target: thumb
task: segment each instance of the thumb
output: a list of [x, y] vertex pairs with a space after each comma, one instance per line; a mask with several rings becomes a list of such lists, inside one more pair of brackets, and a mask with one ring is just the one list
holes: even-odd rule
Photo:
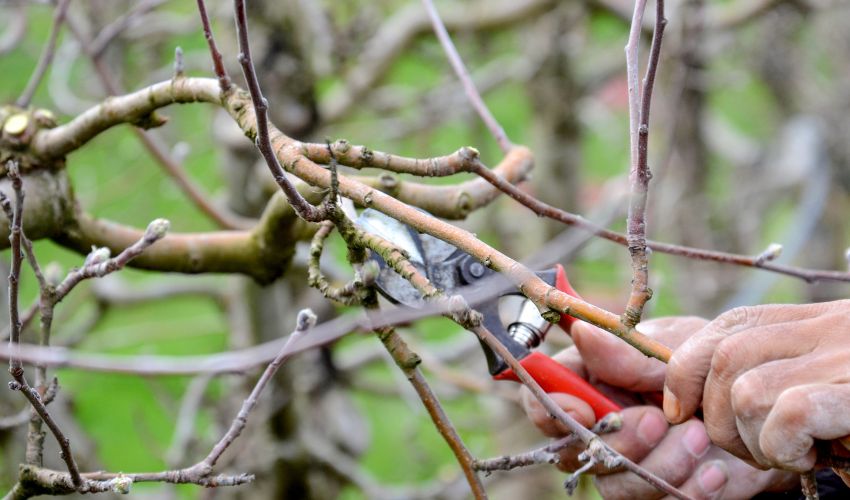
[[658, 391], [662, 389], [666, 370], [665, 364], [658, 360], [647, 357], [617, 337], [585, 322], [576, 322], [572, 328], [572, 338], [588, 372], [607, 384], [634, 392], [643, 392]]

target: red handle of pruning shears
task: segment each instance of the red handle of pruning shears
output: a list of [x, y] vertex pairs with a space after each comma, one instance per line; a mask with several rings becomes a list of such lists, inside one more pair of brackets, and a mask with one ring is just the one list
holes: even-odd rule
[[[581, 399], [591, 406], [597, 420], [612, 412], [620, 411], [620, 407], [601, 393], [594, 387], [574, 372], [546, 355], [539, 352], [534, 352], [519, 361], [520, 363], [547, 393], [557, 392], [569, 394]], [[512, 370], [507, 370], [494, 377], [499, 380], [505, 380], [520, 381]]]
[[[534, 352], [520, 360], [520, 363], [547, 393], [556, 392], [569, 394], [579, 398], [586, 402], [593, 410], [597, 420], [612, 412], [620, 412], [621, 408], [573, 371], [540, 352]], [[581, 298], [569, 282], [562, 266], [558, 264], [556, 268], [555, 288], [577, 298]], [[572, 325], [578, 319], [562, 313], [559, 325], [565, 332], [569, 332]], [[493, 377], [500, 380], [507, 380], [520, 381], [512, 370], [507, 370]]]

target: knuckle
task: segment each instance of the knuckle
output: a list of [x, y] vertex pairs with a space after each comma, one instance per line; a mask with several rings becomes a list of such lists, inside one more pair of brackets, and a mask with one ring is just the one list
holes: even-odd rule
[[770, 466], [793, 470], [806, 470], [806, 467], [798, 469], [800, 460], [809, 452], [814, 442], [810, 434], [809, 426], [812, 416], [810, 404], [810, 399], [804, 391], [799, 389], [788, 389], [778, 398], [774, 413], [771, 416], [773, 425], [763, 427], [759, 440], [759, 444], [765, 455], [766, 460]]
[[742, 350], [745, 346], [734, 337], [728, 337], [720, 342], [717, 346], [711, 360], [711, 372], [721, 380], [725, 380], [736, 373], [740, 362], [741, 354]]
[[786, 428], [800, 429], [805, 427], [811, 415], [812, 407], [809, 396], [809, 392], [804, 387], [799, 386], [787, 389], [780, 394], [775, 403], [775, 418], [779, 427]]
[[764, 379], [758, 373], [752, 372], [747, 372], [734, 381], [731, 388], [731, 399], [732, 407], [736, 415], [746, 418], [763, 417], [770, 411], [772, 405], [769, 399], [770, 395], [767, 389]]
[[718, 330], [727, 331], [739, 328], [742, 326], [753, 324], [757, 322], [762, 310], [761, 308], [753, 306], [740, 306], [732, 309], [722, 314], [712, 323]]

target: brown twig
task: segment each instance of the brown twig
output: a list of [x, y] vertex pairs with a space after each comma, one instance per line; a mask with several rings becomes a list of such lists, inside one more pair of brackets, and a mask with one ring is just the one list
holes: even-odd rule
[[211, 469], [230, 445], [237, 439], [246, 425], [249, 414], [257, 404], [260, 395], [265, 387], [275, 374], [284, 361], [291, 357], [287, 349], [290, 344], [304, 334], [315, 325], [316, 317], [311, 310], [307, 309], [299, 312], [296, 322], [296, 327], [276, 356], [268, 366], [243, 404], [239, 412], [226, 433], [216, 444], [200, 464]]
[[[688, 258], [761, 269], [800, 279], [809, 283], [820, 281], [850, 281], [850, 273], [840, 271], [812, 270], [775, 263], [763, 257], [773, 252], [762, 252], [755, 256], [751, 256], [703, 249], [647, 240], [647, 247], [657, 252]], [[543, 202], [502, 178], [498, 174], [479, 162], [473, 162], [470, 171], [481, 177], [498, 189], [539, 215], [582, 229], [602, 238], [621, 245], [628, 245], [626, 235], [607, 229], [592, 222], [579, 215], [571, 213]]]
[[106, 247], [93, 250], [82, 267], [73, 271], [55, 288], [54, 294], [55, 304], [60, 301], [77, 285], [84, 280], [92, 278], [101, 277], [124, 268], [129, 262], [139, 256], [155, 243], [165, 237], [170, 225], [169, 221], [162, 219], [156, 219], [149, 224], [142, 237], [137, 242], [123, 250], [119, 255], [113, 258], [109, 258], [109, 251]]
[[462, 59], [457, 51], [445, 26], [432, 0], [421, 0], [429, 16], [435, 33], [456, 75], [461, 82], [468, 99], [498, 144], [503, 153], [507, 154], [513, 146], [504, 130], [492, 114], [477, 90]]
[[222, 54], [218, 49], [212, 31], [204, 0], [197, 0], [197, 4], [199, 13], [202, 23], [204, 35], [208, 45], [213, 63], [214, 73], [218, 77], [220, 89], [226, 93], [231, 87], [231, 80], [224, 66]]
[[325, 211], [309, 203], [297, 190], [287, 177], [273, 149], [269, 136], [268, 109], [268, 102], [262, 93], [253, 63], [249, 44], [247, 19], [244, 0], [234, 0], [234, 6], [237, 30], [239, 50], [238, 60], [242, 68], [253, 105], [256, 125], [254, 140], [274, 178], [299, 216], [306, 221], [318, 222], [327, 219]]
[[124, 473], [94, 472], [82, 474], [82, 485], [76, 488], [68, 473], [27, 465], [20, 466], [19, 481], [5, 497], [11, 500], [24, 499], [43, 494], [65, 495], [77, 492], [94, 493], [110, 492], [124, 494], [129, 494], [132, 484], [144, 482], [160, 482], [174, 484], [194, 484], [210, 488], [225, 486], [236, 486], [252, 482], [255, 476], [249, 474], [229, 475], [203, 475], [201, 470], [185, 469], [148, 473]]
[[[540, 464], [555, 464], [560, 462], [559, 452], [578, 443], [579, 439], [576, 434], [569, 434], [547, 445], [526, 452], [511, 456], [507, 455], [490, 459], [475, 461], [475, 469], [489, 473], [498, 470], [506, 470]], [[619, 431], [622, 427], [622, 416], [615, 412], [605, 416], [594, 424], [590, 431], [598, 435], [605, 433]]]
[[646, 6], [646, 0], [638, 0], [635, 5], [626, 53], [627, 75], [628, 76], [631, 156], [630, 180], [631, 192], [627, 222], [627, 240], [632, 262], [632, 289], [623, 316], [623, 323], [628, 326], [633, 326], [640, 321], [645, 303], [650, 299], [652, 292], [648, 286], [648, 263], [646, 233], [646, 207], [649, 181], [651, 176], [648, 164], [648, 150], [649, 116], [653, 86], [659, 60], [664, 28], [666, 24], [663, 0], [656, 0], [656, 23], [645, 77], [642, 88], [638, 83], [639, 47], [643, 14]]
[[[24, 193], [21, 179], [16, 161], [7, 162], [9, 176], [16, 196], [10, 237], [11, 241], [12, 262], [9, 280], [10, 346], [14, 350], [20, 342], [21, 324], [19, 316], [18, 301], [21, 265], [23, 257], [21, 247], [23, 221]], [[10, 360], [10, 373], [13, 379], [9, 384], [10, 389], [20, 391], [52, 432], [60, 446], [62, 458], [66, 463], [72, 481], [75, 487], [79, 487], [82, 483], [77, 466], [72, 454], [69, 442], [48, 412], [40, 394], [29, 386], [24, 376], [24, 370], [20, 359], [14, 356]], [[40, 445], [41, 437], [30, 433], [28, 437], [28, 459], [30, 445]], [[33, 439], [38, 443], [30, 443]]]
[[30, 104], [33, 97], [39, 85], [51, 63], [55, 54], [57, 39], [69, 5], [71, 0], [59, 0], [58, 4], [55, 11], [52, 25], [48, 40], [43, 49], [37, 65], [30, 78], [25, 89], [16, 102], [17, 106], [21, 108], [27, 108]]
[[433, 421], [435, 427], [444, 439], [454, 454], [467, 480], [473, 495], [477, 499], [487, 499], [487, 494], [473, 467], [474, 459], [443, 409], [441, 404], [418, 368], [421, 360], [408, 346], [393, 328], [389, 327], [376, 329], [376, 333], [397, 365], [405, 375], [413, 387]]
[[[24, 332], [34, 319], [39, 307], [39, 301], [36, 300], [25, 310], [23, 314], [20, 314], [21, 331]], [[0, 341], [7, 341], [11, 333], [11, 329], [8, 325], [0, 334]]]
[[23, 199], [22, 181], [18, 173], [18, 163], [11, 159], [7, 164], [7, 169], [9, 173], [16, 196], [15, 204], [10, 232], [10, 238], [12, 254], [9, 278], [9, 298], [10, 328], [9, 344], [11, 353], [9, 370], [15, 380], [23, 374], [22, 362], [14, 354], [17, 347], [20, 342], [21, 326], [19, 315], [19, 284], [22, 259], [21, 244], [22, 233]]
[[[229, 486], [244, 484], [253, 480], [253, 475], [243, 474], [236, 476], [212, 475], [212, 471], [221, 456], [239, 436], [246, 425], [249, 414], [257, 404], [260, 394], [283, 362], [292, 355], [286, 352], [287, 344], [314, 325], [315, 317], [308, 309], [299, 313], [296, 329], [263, 373], [226, 433], [216, 444], [205, 458], [193, 466], [182, 469], [151, 473], [120, 474], [110, 473], [90, 473], [79, 476], [79, 481], [75, 481], [73, 471], [70, 476], [73, 488], [68, 485], [69, 476], [65, 474], [38, 468], [29, 468], [21, 473], [21, 481], [16, 488], [24, 490], [21, 496], [27, 496], [24, 484], [28, 482], [37, 492], [49, 491], [55, 494], [69, 493], [73, 491], [118, 491], [113, 481], [120, 480], [121, 491], [126, 493], [133, 482], [164, 482], [180, 484], [190, 483], [208, 487]], [[108, 485], [100, 484], [105, 481], [112, 482]], [[49, 426], [51, 421], [45, 420]], [[14, 499], [18, 496], [10, 494]]]
[[28, 384], [22, 372], [17, 375], [13, 374], [14, 381], [9, 383], [10, 389], [20, 391], [29, 402], [42, 421], [46, 424], [58, 442], [61, 451], [60, 456], [66, 464], [68, 469], [71, 481], [77, 490], [80, 490], [83, 484], [78, 467], [72, 453], [69, 441], [49, 413], [46, 408], [39, 393]]
[[[385, 326], [374, 330], [393, 360], [406, 377], [413, 387], [430, 416], [437, 430], [448, 444], [461, 468], [475, 498], [479, 500], [487, 498], [487, 494], [473, 467], [474, 459], [443, 409], [441, 404], [418, 368], [421, 358], [409, 348], [393, 327]], [[391, 242], [377, 235], [357, 229], [343, 214], [337, 214], [335, 222], [349, 247], [350, 261], [358, 263], [364, 256], [361, 251], [364, 246], [380, 255], [389, 267], [406, 279], [426, 298], [435, 298], [441, 294], [410, 262], [403, 251]], [[311, 258], [312, 266], [318, 267], [318, 261], [322, 250], [321, 246], [331, 227], [331, 223], [326, 221], [317, 233], [317, 237], [311, 247]], [[367, 288], [364, 295], [358, 298], [360, 303], [368, 309], [376, 309], [378, 302], [374, 288]]]

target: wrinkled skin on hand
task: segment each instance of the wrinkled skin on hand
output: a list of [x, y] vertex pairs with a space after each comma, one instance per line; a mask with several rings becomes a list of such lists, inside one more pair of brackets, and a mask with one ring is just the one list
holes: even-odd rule
[[[657, 360], [646, 357], [617, 338], [585, 323], [575, 323], [572, 333], [575, 346], [558, 354], [555, 359], [591, 381], [624, 406], [623, 427], [620, 431], [603, 435], [603, 439], [619, 452], [688, 494], [697, 498], [748, 498], [761, 491], [794, 487], [797, 480], [796, 474], [780, 471], [760, 471], [710, 443], [703, 423], [696, 419], [683, 418], [677, 425], [669, 426], [660, 408], [642, 403], [641, 394], [662, 390], [668, 366]], [[604, 498], [660, 498], [664, 494], [630, 472], [619, 470], [606, 470], [599, 466], [593, 470], [597, 487]], [[659, 319], [638, 324], [640, 331], [674, 348], [686, 341], [689, 336], [703, 328], [708, 322], [702, 318], [684, 317]], [[569, 433], [557, 420], [552, 419], [526, 388], [522, 388], [522, 401], [529, 418], [548, 437], [561, 437]], [[588, 428], [594, 423], [594, 414], [591, 408], [581, 400], [566, 394], [551, 394], [556, 403]], [[559, 469], [572, 472], [581, 465], [577, 458], [584, 446], [579, 445], [562, 451]]]
[[812, 469], [816, 462], [815, 440], [830, 440], [850, 435], [850, 301], [802, 305], [769, 305], [734, 309], [720, 316], [700, 330], [675, 350], [668, 367], [665, 387], [664, 412], [671, 423], [686, 422], [701, 404], [706, 429], [713, 442], [737, 456], [763, 467], [775, 467], [800, 472]]

